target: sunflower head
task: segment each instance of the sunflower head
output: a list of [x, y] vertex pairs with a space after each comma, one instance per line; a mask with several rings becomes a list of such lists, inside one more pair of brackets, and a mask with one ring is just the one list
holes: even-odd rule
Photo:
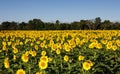
[[48, 62], [48, 57], [46, 56], [41, 56], [40, 61], [43, 61]]
[[90, 63], [86, 62], [84, 62], [83, 65], [83, 69], [85, 70], [89, 70], [91, 67]]
[[8, 60], [10, 59], [8, 57], [4, 59], [4, 64], [5, 68], [10, 68], [10, 65]]
[[48, 67], [48, 63], [44, 61], [40, 61], [39, 64], [38, 64], [40, 69], [46, 69]]
[[47, 55], [46, 54], [46, 51], [42, 51], [41, 54], [43, 56]]
[[81, 56], [81, 54], [78, 58], [79, 61], [84, 60], [84, 56]]
[[86, 70], [90, 70], [93, 65], [92, 61], [88, 60], [88, 61], [83, 63], [83, 69]]
[[28, 58], [29, 60], [28, 55], [24, 54], [23, 53], [21, 58], [23, 62], [28, 62]]
[[69, 58], [66, 54], [64, 57], [64, 61], [66, 61], [66, 63], [69, 59]]
[[26, 74], [26, 72], [22, 69], [18, 69], [16, 73], [17, 74]]

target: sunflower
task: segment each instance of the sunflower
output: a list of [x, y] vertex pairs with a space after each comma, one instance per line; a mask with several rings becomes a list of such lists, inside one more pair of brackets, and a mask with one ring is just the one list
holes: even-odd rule
[[75, 40], [76, 44], [79, 45], [80, 39], [77, 37]]
[[20, 45], [23, 45], [23, 42], [20, 42]]
[[116, 40], [117, 47], [118, 45], [120, 48], [120, 40]]
[[70, 46], [68, 44], [64, 44], [64, 47], [65, 51], [70, 52]]
[[107, 49], [111, 49], [112, 47], [112, 45], [108, 43], [106, 46], [107, 46]]
[[92, 61], [88, 60], [88, 61], [83, 63], [83, 69], [86, 70], [90, 70], [93, 65]]
[[16, 60], [16, 55], [13, 55], [13, 59]]
[[33, 46], [35, 44], [32, 43], [29, 45]]
[[40, 45], [42, 48], [45, 47], [45, 44], [42, 42]]
[[0, 49], [0, 52], [2, 52], [2, 49]]
[[11, 42], [7, 42], [8, 46], [12, 45], [11, 44]]
[[66, 61], [66, 63], [69, 59], [69, 58], [66, 54], [64, 57], [64, 61]]
[[81, 54], [78, 58], [79, 61], [84, 60], [84, 56], [81, 56]]
[[46, 51], [42, 51], [41, 54], [43, 56], [47, 55], [46, 54]]
[[14, 48], [13, 49], [13, 53], [18, 53], [18, 49], [16, 47]]
[[37, 51], [39, 47], [38, 46], [38, 45], [35, 45], [34, 47]]
[[34, 74], [42, 74], [42, 72], [37, 72]]
[[94, 48], [95, 44], [96, 43], [91, 43], [89, 46], [89, 48]]
[[40, 41], [36, 41], [36, 44], [40, 44]]
[[56, 54], [60, 54], [60, 49], [57, 49], [56, 52]]
[[91, 68], [91, 64], [87, 62], [84, 62], [83, 65], [83, 69], [85, 70], [89, 70]]
[[6, 46], [6, 42], [3, 41], [2, 44], [4, 46]]
[[102, 44], [100, 43], [98, 43], [97, 46], [98, 49], [101, 49], [102, 48]]
[[93, 62], [91, 60], [87, 60], [88, 64], [89, 62], [91, 66], [93, 66]]
[[18, 69], [16, 73], [17, 74], [26, 74], [26, 72], [22, 69]]
[[40, 61], [43, 61], [48, 62], [48, 57], [46, 56], [41, 56]]
[[118, 48], [117, 47], [116, 45], [113, 45], [112, 48], [114, 51]]
[[52, 44], [54, 45], [51, 45], [51, 50], [54, 51], [58, 48], [57, 47], [56, 44]]
[[30, 54], [34, 57], [37, 55], [36, 51], [32, 50], [34, 51], [30, 50], [29, 53]]
[[44, 61], [40, 61], [39, 64], [38, 64], [40, 69], [46, 69], [48, 67], [48, 63]]
[[5, 68], [10, 68], [10, 65], [8, 60], [10, 59], [8, 57], [4, 59], [4, 64]]
[[50, 57], [48, 59], [49, 63], [50, 62], [54, 59]]
[[24, 54], [23, 53], [21, 58], [23, 62], [28, 62], [28, 58], [29, 60], [28, 55]]

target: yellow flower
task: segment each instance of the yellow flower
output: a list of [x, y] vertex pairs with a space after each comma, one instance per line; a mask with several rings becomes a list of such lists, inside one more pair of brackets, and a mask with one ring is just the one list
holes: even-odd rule
[[13, 59], [16, 60], [16, 55], [15, 56], [14, 54]]
[[30, 50], [29, 52], [34, 58], [36, 55], [36, 51], [34, 51]]
[[65, 51], [70, 52], [70, 46], [67, 44], [65, 44], [64, 47]]
[[60, 49], [57, 49], [56, 52], [56, 54], [60, 54]]
[[0, 52], [2, 52], [2, 49], [0, 49]]
[[102, 44], [100, 43], [98, 43], [97, 46], [98, 49], [101, 49], [102, 48]]
[[46, 56], [41, 56], [40, 61], [43, 61], [48, 62], [48, 57]]
[[83, 69], [85, 70], [89, 70], [91, 67], [90, 63], [86, 62], [84, 62], [83, 65]]
[[36, 74], [42, 74], [42, 72], [36, 72]]
[[10, 65], [8, 60], [9, 58], [8, 57], [4, 59], [4, 64], [5, 68], [10, 68]]
[[32, 43], [29, 45], [33, 46], [35, 44]]
[[44, 45], [46, 44], [42, 43], [40, 45], [42, 48], [46, 46]]
[[46, 54], [46, 51], [42, 51], [41, 54], [43, 56], [47, 55]]
[[48, 58], [48, 59], [50, 63], [53, 59], [51, 57]]
[[55, 42], [51, 39], [49, 43], [51, 45], [55, 44], [53, 43]]
[[38, 49], [38, 45], [35, 45], [34, 47], [37, 51]]
[[20, 42], [20, 45], [23, 45], [23, 42]]
[[90, 70], [93, 65], [92, 61], [88, 60], [88, 61], [83, 63], [83, 69], [86, 70]]
[[11, 42], [7, 42], [8, 46], [12, 45], [11, 44]]
[[118, 48], [117, 47], [116, 45], [113, 45], [112, 48], [114, 51]]
[[28, 58], [29, 60], [28, 55], [24, 54], [23, 53], [21, 58], [23, 62], [28, 62]]
[[112, 45], [108, 43], [107, 45], [107, 49], [111, 49], [112, 47]]
[[39, 68], [42, 69], [46, 69], [48, 67], [48, 63], [44, 61], [40, 61], [39, 64]]
[[89, 46], [89, 48], [94, 48], [95, 47], [95, 43], [91, 43]]
[[8, 50], [8, 48], [4, 45], [2, 48], [2, 50]]
[[75, 40], [76, 44], [79, 45], [80, 39], [77, 37]]
[[120, 40], [116, 40], [116, 44], [120, 47]]
[[81, 56], [81, 54], [78, 58], [79, 61], [84, 60], [84, 56]]
[[60, 43], [58, 43], [56, 44], [57, 48], [57, 49], [61, 49], [62, 47]]
[[51, 50], [54, 51], [55, 51], [57, 47], [56, 44], [54, 44], [51, 46]]
[[40, 44], [40, 41], [36, 41], [36, 44]]
[[28, 56], [30, 52], [31, 51], [26, 51], [25, 54], [26, 55]]
[[6, 42], [2, 42], [2, 45], [5, 46], [6, 46]]
[[18, 69], [16, 73], [17, 74], [26, 74], [26, 72], [22, 69]]
[[91, 60], [86, 61], [89, 63], [90, 63], [91, 66], [93, 66], [93, 64]]
[[18, 53], [18, 50], [15, 46], [13, 49], [13, 53]]
[[69, 58], [66, 54], [64, 57], [64, 61], [66, 61], [66, 63], [69, 59]]

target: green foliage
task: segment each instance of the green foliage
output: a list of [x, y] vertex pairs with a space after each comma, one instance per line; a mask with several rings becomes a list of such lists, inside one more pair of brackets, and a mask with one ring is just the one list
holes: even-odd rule
[[86, 20], [74, 21], [70, 23], [62, 23], [58, 20], [57, 19], [55, 23], [51, 22], [43, 22], [42, 20], [38, 19], [29, 20], [27, 23], [23, 22], [19, 23], [12, 21], [14, 22], [7, 22], [9, 21], [2, 22], [0, 26], [0, 30], [119, 30], [120, 28], [120, 23], [118, 22], [110, 22], [110, 20], [105, 20], [102, 22], [100, 17], [98, 17], [93, 20]]

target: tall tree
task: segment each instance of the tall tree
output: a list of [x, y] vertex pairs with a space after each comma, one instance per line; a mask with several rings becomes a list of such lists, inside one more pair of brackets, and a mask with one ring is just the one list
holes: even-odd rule
[[106, 30], [107, 30], [111, 29], [111, 25], [112, 23], [108, 20], [106, 20], [102, 23], [101, 28], [101, 29]]
[[18, 29], [21, 30], [26, 30], [28, 28], [26, 28], [28, 24], [24, 22], [20, 22], [22, 23], [19, 23]]
[[2, 30], [8, 30], [11, 23], [7, 21], [3, 22], [2, 22], [1, 26]]
[[43, 22], [39, 19], [32, 19], [34, 20], [30, 20], [28, 23], [30, 27], [30, 29], [34, 30], [37, 29], [35, 30], [40, 30], [44, 29], [44, 22]]
[[13, 21], [12, 22], [11, 21], [8, 29], [11, 30], [17, 30], [18, 28], [18, 23]]
[[93, 26], [95, 30], [100, 29], [101, 23], [101, 19], [102, 18], [99, 17], [95, 18], [95, 21], [94, 26]]
[[56, 30], [60, 30], [61, 29], [60, 25], [61, 25], [59, 20], [56, 20], [55, 26], [56, 28]]

